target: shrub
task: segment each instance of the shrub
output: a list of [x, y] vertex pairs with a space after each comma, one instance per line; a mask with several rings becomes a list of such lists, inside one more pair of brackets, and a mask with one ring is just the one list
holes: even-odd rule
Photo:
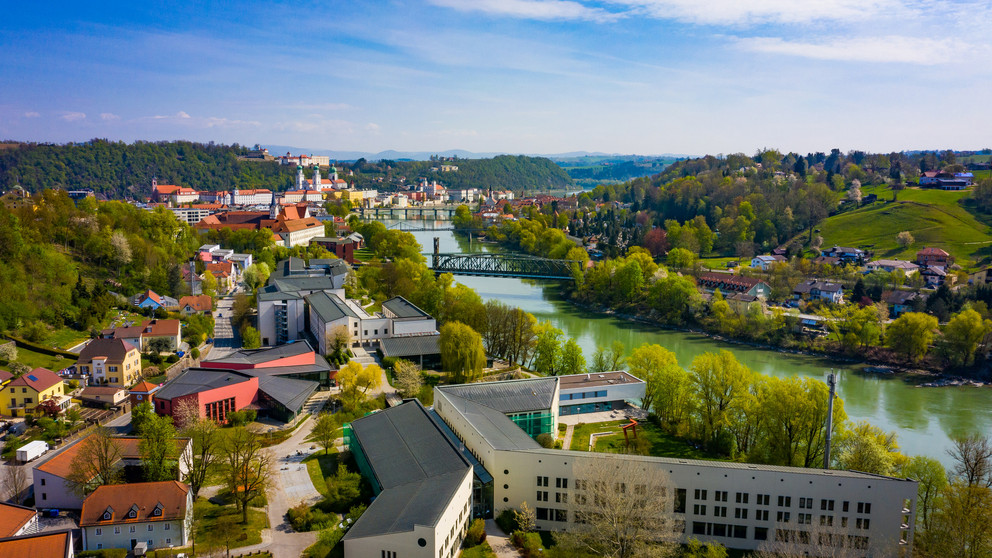
[[519, 531], [512, 532], [511, 540], [515, 546], [519, 548], [522, 555], [526, 558], [531, 558], [537, 556], [541, 556], [543, 552], [540, 535], [538, 533]]
[[29, 323], [22, 328], [20, 332], [25, 339], [33, 343], [42, 343], [49, 335], [49, 329], [43, 322], [36, 320]]
[[199, 359], [200, 357], [200, 352], [198, 348], [199, 347], [193, 347], [190, 352], [190, 356], [194, 359]]
[[79, 552], [74, 555], [78, 558], [126, 558], [128, 551], [125, 549], [120, 549], [116, 548], [114, 549], [105, 549]]
[[174, 354], [170, 354], [166, 359], [166, 363], [172, 364], [178, 362], [179, 358], [178, 356]]
[[337, 516], [333, 514], [329, 514], [318, 508], [313, 508], [304, 502], [302, 502], [297, 506], [292, 508], [287, 511], [287, 518], [292, 527], [295, 531], [302, 532], [320, 530], [335, 527], [337, 522]]
[[500, 528], [505, 533], [513, 533], [519, 529], [519, 525], [513, 509], [507, 508], [502, 511], [496, 518], [495, 521]]
[[483, 519], [477, 517], [470, 525], [466, 534], [464, 543], [467, 548], [471, 548], [480, 544], [486, 539], [485, 527], [485, 523]]
[[553, 448], [555, 445], [555, 438], [548, 433], [541, 433], [536, 437], [536, 441], [544, 448]]

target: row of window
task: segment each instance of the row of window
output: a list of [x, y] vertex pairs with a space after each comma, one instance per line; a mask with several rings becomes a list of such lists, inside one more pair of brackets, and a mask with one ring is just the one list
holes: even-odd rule
[[589, 399], [596, 398], [602, 398], [607, 396], [607, 390], [598, 390], [594, 391], [573, 393], [560, 393], [560, 401], [571, 400]]
[[[166, 538], [160, 546], [164, 546], [173, 544], [171, 538]], [[154, 548], [153, 540], [148, 538], [147, 543], [149, 549]], [[102, 543], [98, 543], [96, 549], [101, 550], [104, 548]]]
[[[568, 478], [556, 477], [556, 488], [563, 489], [568, 489]], [[545, 476], [537, 476], [537, 487], [549, 487], [549, 477]], [[578, 484], [582, 482], [583, 490], [585, 485], [583, 481], [577, 481], [576, 484], [577, 484], [576, 488], [579, 488]]]
[[[798, 504], [800, 509], [814, 509], [815, 499], [811, 497], [799, 497]], [[820, 499], [820, 511], [835, 511], [835, 500], [829, 499]], [[857, 514], [871, 514], [871, 502], [857, 502]], [[770, 506], [770, 494], [756, 494], [756, 504], [760, 506]], [[778, 507], [792, 507], [792, 496], [778, 496], [777, 503]], [[694, 489], [694, 499], [702, 501], [708, 499], [708, 489]], [[728, 502], [728, 491], [714, 491], [714, 501], [719, 502]], [[746, 505], [749, 501], [749, 493], [737, 492], [735, 496], [736, 503]], [[842, 512], [850, 512], [850, 501], [842, 501]]]
[[560, 522], [567, 522], [567, 510], [551, 508], [536, 507], [535, 510], [536, 519], [538, 520]]
[[[103, 532], [103, 528], [97, 527], [94, 532], [95, 536], [102, 536]], [[163, 529], [165, 531], [171, 531], [171, 523], [165, 523]], [[154, 532], [154, 524], [147, 524], [147, 532]], [[114, 534], [121, 534], [121, 526], [114, 526]], [[129, 528], [129, 533], [136, 533], [136, 526], [132, 524]]]

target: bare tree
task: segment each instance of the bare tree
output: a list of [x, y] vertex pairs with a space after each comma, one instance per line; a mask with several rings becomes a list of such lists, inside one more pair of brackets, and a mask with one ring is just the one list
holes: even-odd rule
[[327, 355], [341, 355], [346, 348], [351, 344], [351, 334], [347, 327], [342, 324], [331, 329], [326, 335], [325, 345]]
[[17, 465], [9, 464], [3, 467], [3, 482], [5, 486], [5, 493], [10, 500], [19, 505], [24, 501], [23, 492], [28, 488], [27, 476], [23, 467]]
[[252, 432], [243, 427], [236, 427], [227, 438], [224, 449], [225, 467], [225, 473], [228, 487], [242, 512], [242, 522], [247, 523], [247, 519], [249, 503], [258, 496], [263, 495], [270, 478], [270, 467], [269, 456], [262, 448], [258, 437]]
[[955, 461], [952, 471], [969, 486], [982, 486], [986, 488], [992, 487], [992, 444], [987, 436], [976, 434], [970, 436], [955, 438], [953, 448], [946, 451]]
[[397, 390], [405, 397], [415, 397], [419, 392], [424, 383], [419, 368], [411, 362], [404, 360], [395, 361], [394, 368], [395, 382]]
[[72, 460], [70, 466], [71, 470], [67, 478], [71, 485], [74, 492], [83, 496], [87, 495], [101, 485], [120, 484], [122, 475], [122, 447], [109, 428], [101, 426], [92, 434], [79, 442], [80, 449]]
[[182, 404], [188, 401], [181, 402], [177, 418], [185, 425], [180, 431], [183, 436], [189, 438], [192, 442], [192, 451], [181, 453], [181, 467], [187, 471], [184, 480], [190, 486], [195, 500], [205, 481], [209, 470], [218, 461], [220, 452], [221, 438], [217, 430], [217, 425], [213, 420], [202, 418], [190, 418], [188, 408], [184, 418]]
[[561, 545], [577, 554], [588, 554], [621, 558], [630, 558], [636, 556], [668, 556], [674, 554], [683, 527], [674, 517], [674, 490], [666, 474], [646, 462], [609, 455], [583, 458], [574, 468], [575, 486], [568, 496], [567, 512], [573, 521], [570, 530], [555, 536]]

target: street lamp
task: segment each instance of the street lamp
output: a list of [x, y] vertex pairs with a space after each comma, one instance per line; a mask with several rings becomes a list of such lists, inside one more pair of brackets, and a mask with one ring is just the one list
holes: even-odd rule
[[173, 549], [174, 545], [173, 544], [169, 544], [170, 556], [170, 558], [174, 557], [173, 556]]

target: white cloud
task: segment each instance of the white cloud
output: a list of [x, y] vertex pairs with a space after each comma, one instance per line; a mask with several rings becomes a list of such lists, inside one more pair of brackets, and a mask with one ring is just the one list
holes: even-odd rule
[[68, 122], [73, 122], [85, 119], [87, 114], [80, 112], [63, 112], [60, 116], [61, 119]]
[[100, 118], [105, 121], [112, 121], [119, 120], [121, 116], [111, 113], [101, 113]]
[[30, 112], [25, 112], [23, 116], [26, 118], [35, 118], [40, 117], [40, 113], [33, 111], [28, 111]]
[[565, 20], [613, 21], [619, 18], [619, 14], [612, 13], [597, 7], [586, 6], [579, 2], [568, 0], [428, 0], [435, 5], [450, 8], [464, 12], [481, 12], [493, 15], [548, 21]]
[[183, 111], [178, 111], [175, 116], [178, 118], [183, 119], [190, 119], [191, 117], [189, 114]]
[[379, 133], [381, 128], [378, 124], [370, 122], [371, 123], [366, 124], [365, 129], [370, 132], [377, 134]]
[[615, 4], [624, 6], [648, 16], [660, 19], [674, 19], [690, 23], [705, 24], [734, 25], [780, 23], [809, 23], [817, 21], [861, 21], [887, 10], [896, 10], [902, 5], [899, 0], [708, 0], [610, 0]]
[[837, 37], [818, 42], [789, 41], [774, 37], [759, 37], [739, 39], [737, 43], [739, 47], [747, 51], [787, 55], [822, 60], [883, 63], [905, 63], [927, 65], [935, 65], [953, 60], [968, 50], [968, 45], [956, 39], [935, 39], [901, 36], [883, 36], [881, 37], [853, 38]]

